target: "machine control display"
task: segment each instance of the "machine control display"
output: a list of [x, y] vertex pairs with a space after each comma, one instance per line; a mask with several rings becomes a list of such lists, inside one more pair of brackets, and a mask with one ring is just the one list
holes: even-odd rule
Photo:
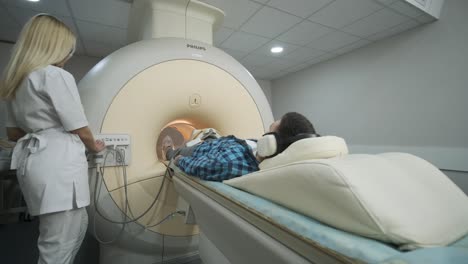
[[130, 136], [126, 134], [97, 134], [99, 135], [95, 135], [96, 139], [102, 140], [107, 145], [105, 146], [114, 145], [118, 146], [121, 145], [130, 145]]
[[105, 149], [99, 153], [95, 154], [93, 159], [88, 160], [89, 167], [95, 167], [96, 163], [100, 163], [102, 167], [127, 166], [130, 164], [131, 152], [131, 148], [130, 135], [126, 134], [96, 134], [95, 137], [96, 139], [104, 141], [106, 145], [106, 149]]

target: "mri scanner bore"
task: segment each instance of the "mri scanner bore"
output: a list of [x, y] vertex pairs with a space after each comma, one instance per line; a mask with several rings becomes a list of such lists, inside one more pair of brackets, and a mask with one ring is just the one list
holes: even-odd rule
[[[253, 172], [258, 170], [258, 162], [256, 158], [256, 140], [241, 140], [233, 136], [221, 137], [215, 129], [207, 129], [197, 130], [192, 124], [185, 121], [176, 120], [165, 126], [161, 131], [157, 141], [156, 150], [159, 160], [172, 160], [172, 158], [179, 158], [177, 164], [185, 173], [207, 180], [221, 181]], [[96, 179], [93, 199], [96, 213], [105, 220], [115, 224], [122, 224], [122, 232], [126, 224], [136, 222], [147, 214], [157, 202], [167, 177], [171, 177], [169, 167], [166, 170], [163, 181], [153, 201], [143, 213], [137, 216], [133, 214], [129, 204], [126, 167], [129, 163], [127, 158], [130, 154], [130, 142], [129, 135], [109, 135], [101, 134], [96, 136], [105, 142], [107, 147], [103, 152], [93, 155], [90, 160], [91, 167], [96, 167], [98, 177]], [[103, 214], [99, 208], [99, 199], [100, 195], [99, 188], [105, 175], [105, 167], [121, 167], [124, 184], [125, 202], [124, 211], [131, 215], [124, 214], [122, 220], [111, 219]], [[269, 153], [269, 157], [276, 155], [296, 141], [302, 139], [302, 135], [315, 132], [312, 125], [304, 116], [297, 113], [288, 113], [270, 126], [269, 134], [275, 134], [275, 140], [269, 144], [262, 144], [267, 148], [274, 149], [274, 153]], [[144, 227], [149, 228], [157, 226], [176, 214], [185, 215], [185, 211], [179, 210], [171, 213], [155, 224], [149, 224]], [[107, 241], [103, 241], [94, 229], [95, 235], [99, 242], [106, 244], [115, 242], [117, 238]], [[192, 143], [201, 139], [204, 141], [196, 144]], [[261, 150], [263, 154], [270, 150]], [[257, 157], [262, 160], [265, 157]], [[174, 152], [169, 155], [170, 151]]]
[[166, 158], [170, 160], [174, 159], [175, 164], [184, 172], [191, 176], [195, 176], [204, 180], [221, 181], [244, 175], [258, 170], [258, 163], [266, 158], [270, 158], [279, 154], [292, 144], [302, 139], [318, 136], [311, 122], [304, 116], [295, 112], [291, 112], [284, 115], [278, 120], [271, 124], [269, 132], [259, 139], [258, 154], [257, 153], [257, 140], [245, 140], [239, 139], [233, 136], [221, 137], [212, 136], [209, 132], [203, 136], [204, 141], [192, 146], [175, 148], [172, 138], [168, 135], [164, 137], [162, 148]]
[[[258, 162], [255, 156], [256, 148], [256, 140], [243, 140], [230, 136], [221, 138], [215, 129], [206, 129], [200, 133], [191, 123], [175, 121], [163, 128], [158, 139], [157, 148], [158, 157], [170, 160], [175, 157], [178, 166], [187, 174], [206, 180], [221, 181], [244, 175], [258, 170]], [[122, 228], [116, 238], [108, 241], [103, 241], [94, 229], [96, 238], [103, 244], [107, 244], [115, 242], [120, 234], [125, 228], [126, 224], [135, 222], [142, 218], [153, 208], [161, 194], [166, 179], [171, 176], [169, 167], [167, 167], [163, 181], [152, 203], [138, 216], [134, 215], [129, 204], [129, 199], [127, 185], [127, 178], [125, 158], [127, 148], [122, 148], [129, 143], [125, 135], [99, 135], [106, 143], [107, 147], [105, 151], [93, 156], [97, 172], [93, 199], [96, 213], [105, 220], [115, 224], [122, 224]], [[272, 157], [280, 153], [296, 141], [315, 135], [315, 129], [308, 119], [299, 113], [292, 112], [286, 114], [279, 120], [271, 124], [267, 137], [275, 135], [274, 139], [259, 139], [269, 143], [260, 145], [260, 153], [267, 153], [268, 157]], [[99, 203], [100, 192], [98, 186], [103, 182], [105, 168], [110, 166], [121, 166], [124, 185], [124, 214], [122, 220], [113, 220], [101, 213]], [[179, 210], [170, 213], [156, 223], [148, 223], [144, 228], [150, 228], [161, 224], [177, 214], [184, 215], [189, 212]], [[201, 138], [204, 141], [188, 147], [182, 145], [189, 139], [189, 143]], [[108, 164], [109, 156], [113, 156], [112, 160], [121, 162]], [[266, 157], [257, 157], [261, 159]]]

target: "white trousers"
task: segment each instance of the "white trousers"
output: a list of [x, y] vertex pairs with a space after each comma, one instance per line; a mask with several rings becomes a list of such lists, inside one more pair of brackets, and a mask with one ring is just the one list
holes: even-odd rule
[[79, 208], [60, 212], [41, 215], [39, 217], [39, 230], [40, 232], [38, 240], [39, 256], [38, 264], [72, 264], [77, 253], [85, 236], [88, 224], [88, 217], [86, 208]]

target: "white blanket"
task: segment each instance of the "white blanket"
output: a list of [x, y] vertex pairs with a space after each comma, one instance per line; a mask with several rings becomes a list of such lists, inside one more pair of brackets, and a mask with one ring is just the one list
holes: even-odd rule
[[[285, 158], [281, 158], [277, 166], [271, 162], [267, 169], [223, 182], [224, 183], [270, 200], [327, 224], [352, 233], [396, 244], [405, 249], [412, 249], [422, 247], [445, 246], [468, 234], [468, 197], [438, 169], [426, 161], [410, 154], [398, 153], [386, 153], [378, 155], [345, 155], [327, 159], [307, 159], [283, 164]], [[302, 145], [294, 143], [288, 153], [304, 153], [307, 144]]]

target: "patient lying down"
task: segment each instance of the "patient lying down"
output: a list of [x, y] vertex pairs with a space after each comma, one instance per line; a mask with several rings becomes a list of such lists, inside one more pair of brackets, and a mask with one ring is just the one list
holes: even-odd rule
[[298, 140], [309, 137], [318, 136], [312, 124], [307, 118], [300, 114], [295, 112], [291, 112], [284, 115], [281, 119], [276, 121], [271, 124], [269, 132], [262, 137], [257, 146], [257, 140], [243, 140], [231, 135], [225, 137], [221, 137], [215, 133], [209, 133], [204, 137], [202, 142], [193, 146], [174, 149], [173, 139], [167, 135], [163, 140], [163, 150], [167, 160], [172, 160], [184, 172], [190, 175], [199, 177], [204, 180], [217, 181], [221, 181], [244, 175], [259, 170], [259, 163], [265, 159], [273, 157], [282, 152], [290, 145]]

